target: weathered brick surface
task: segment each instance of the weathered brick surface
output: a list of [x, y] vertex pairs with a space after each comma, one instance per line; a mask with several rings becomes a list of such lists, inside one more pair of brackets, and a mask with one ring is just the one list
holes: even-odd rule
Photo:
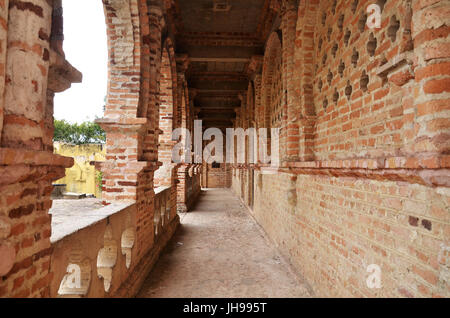
[[[50, 243], [51, 221], [48, 211], [51, 206], [51, 183], [64, 175], [64, 168], [73, 164], [73, 160], [53, 155], [53, 98], [55, 93], [69, 88], [71, 82], [81, 82], [81, 74], [65, 60], [62, 48], [63, 32], [61, 1], [32, 0], [25, 2], [15, 1], [0, 1], [0, 147], [0, 246], [2, 250], [0, 296], [16, 296], [20, 297], [49, 296], [49, 288], [52, 276], [49, 271], [52, 248]], [[170, 135], [173, 123], [187, 127], [192, 117], [185, 116], [185, 124], [179, 119], [181, 111], [178, 106], [178, 73], [172, 39], [165, 39], [163, 51], [161, 36], [167, 26], [165, 19], [166, 8], [136, 0], [108, 0], [104, 2], [108, 39], [109, 57], [108, 91], [105, 115], [99, 122], [107, 132], [107, 159], [101, 166], [104, 173], [104, 203], [120, 201], [136, 201], [136, 216], [134, 226], [137, 238], [135, 253], [137, 262], [152, 248], [154, 241], [154, 171], [158, 169], [158, 135], [168, 145], [159, 145], [161, 162], [170, 163], [168, 155], [171, 146]], [[172, 186], [170, 192], [171, 214], [175, 213], [177, 188], [184, 189], [176, 185], [176, 172], [165, 182]], [[193, 193], [199, 193], [199, 182], [190, 182], [195, 185]], [[184, 200], [191, 200], [191, 189]], [[185, 103], [186, 109], [191, 104]], [[163, 78], [160, 86], [161, 73]]]
[[[295, 16], [292, 1], [280, 1], [282, 46], [274, 57], [273, 48], [281, 45], [275, 39], [280, 36], [274, 32], [268, 39], [264, 58], [261, 93], [248, 91], [264, 104], [256, 111], [254, 127], [262, 127], [279, 106], [273, 99], [267, 99], [268, 92], [278, 89], [286, 91], [286, 111], [281, 117], [281, 154], [283, 161], [281, 169], [269, 171], [260, 166], [253, 180], [251, 166], [233, 166], [232, 189], [251, 208], [251, 212], [286, 256], [309, 282], [317, 294], [323, 296], [448, 297], [450, 293], [448, 282], [449, 195], [448, 144], [448, 61], [450, 54], [448, 43], [448, 1], [377, 1], [383, 4], [381, 28], [369, 30], [364, 16], [366, 7], [374, 1], [343, 1], [301, 1]], [[371, 264], [380, 265], [382, 272], [382, 289], [368, 289], [366, 267]], [[269, 71], [280, 56], [284, 62], [281, 88]], [[240, 111], [236, 120], [236, 127], [248, 118]]]
[[[434, 189], [422, 186], [399, 182], [383, 182], [352, 178], [337, 178], [325, 176], [298, 176], [289, 174], [269, 175], [257, 174], [255, 184], [256, 203], [253, 214], [284, 254], [310, 283], [318, 295], [326, 296], [373, 297], [399, 297], [412, 296], [419, 297], [448, 296], [448, 248], [445, 244], [448, 238], [448, 205], [450, 197], [447, 189]], [[369, 289], [365, 283], [369, 274], [365, 271], [370, 264], [378, 264], [382, 271], [382, 289]], [[295, 189], [295, 201], [290, 195], [289, 188]]]
[[[264, 44], [264, 54], [251, 56], [244, 72], [249, 80], [248, 90], [239, 94], [241, 106], [236, 111], [235, 127], [281, 128], [280, 139], [281, 168], [273, 170], [262, 164], [221, 165], [220, 170], [209, 165], [174, 164], [169, 160], [173, 144], [170, 135], [172, 128], [193, 128], [196, 91], [189, 88], [189, 56], [176, 51], [177, 9], [171, 1], [104, 0], [109, 52], [108, 93], [104, 118], [98, 121], [107, 132], [107, 158], [102, 165], [105, 203], [127, 201], [135, 203], [136, 211], [132, 226], [136, 233], [135, 262], [153, 253], [158, 204], [154, 188], [170, 185], [170, 213], [189, 210], [201, 187], [232, 187], [274, 241], [320, 296], [449, 296], [449, 157], [449, 11], [449, 0], [389, 0], [375, 2], [383, 5], [381, 28], [370, 29], [366, 24], [366, 8], [373, 0], [267, 0], [257, 32]], [[0, 0], [0, 253], [0, 296], [35, 297], [48, 295], [53, 276], [51, 272], [50, 216], [52, 181], [59, 179], [72, 161], [52, 154], [53, 96], [81, 80], [81, 74], [65, 60], [63, 50], [62, 7], [61, 0]], [[368, 289], [366, 283], [368, 264], [378, 264], [382, 270], [382, 289]], [[256, 46], [259, 39], [218, 32], [222, 44]], [[190, 44], [219, 45], [206, 32], [185, 32]]]
[[[0, 114], [0, 225], [1, 231], [0, 246], [2, 250], [0, 296], [25, 297], [44, 297], [49, 295], [49, 284], [52, 278], [49, 268], [52, 249], [50, 242], [51, 220], [48, 211], [52, 204], [50, 197], [52, 190], [52, 181], [56, 180], [64, 175], [64, 168], [73, 164], [73, 160], [54, 155], [52, 142], [53, 132], [53, 102], [52, 97], [57, 88], [47, 83], [50, 77], [55, 78], [52, 72], [55, 66], [57, 53], [51, 47], [50, 39], [52, 8], [48, 1], [1, 1], [0, 6], [1, 25], [0, 66], [0, 92], [1, 97]], [[66, 82], [78, 81], [78, 73], [67, 65]], [[61, 56], [58, 61], [64, 60]]]
[[225, 163], [220, 164], [220, 167], [212, 167], [212, 164], [203, 163], [202, 168], [202, 187], [207, 188], [227, 188], [231, 186], [231, 169], [230, 165], [224, 164]]

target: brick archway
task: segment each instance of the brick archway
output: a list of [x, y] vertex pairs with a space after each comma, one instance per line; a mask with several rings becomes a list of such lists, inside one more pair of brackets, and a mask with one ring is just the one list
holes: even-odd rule
[[161, 62], [160, 96], [158, 129], [159, 136], [158, 145], [158, 162], [161, 166], [155, 172], [155, 177], [154, 184], [156, 187], [161, 186], [169, 186], [174, 185], [173, 179], [174, 175], [172, 160], [172, 150], [175, 143], [172, 140], [172, 132], [176, 125], [177, 95], [176, 97], [177, 87], [176, 63], [173, 54], [173, 48], [171, 40], [167, 39], [163, 47]]
[[271, 107], [272, 105], [272, 96], [274, 92], [272, 91], [272, 87], [274, 80], [274, 76], [277, 70], [275, 68], [282, 65], [282, 50], [281, 41], [278, 32], [273, 32], [270, 36], [266, 48], [266, 52], [264, 56], [263, 68], [262, 75], [262, 101], [264, 106], [263, 111], [264, 111], [263, 118], [263, 125], [266, 129], [272, 127], [270, 120], [270, 118], [272, 111]]

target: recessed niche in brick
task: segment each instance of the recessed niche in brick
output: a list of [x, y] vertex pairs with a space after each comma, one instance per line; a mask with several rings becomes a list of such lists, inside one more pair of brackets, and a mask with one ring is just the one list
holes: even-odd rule
[[426, 219], [422, 219], [421, 223], [424, 228], [430, 231], [432, 230], [432, 225], [431, 221], [430, 221]]
[[339, 99], [339, 91], [338, 93], [337, 89], [336, 87], [333, 95], [333, 102], [336, 103], [337, 103], [337, 102]]
[[359, 0], [355, 0], [352, 2], [351, 9], [353, 14], [355, 14], [356, 13], [359, 2]]
[[321, 91], [323, 86], [323, 82], [322, 79], [319, 79], [318, 85], [319, 91]]
[[395, 15], [391, 17], [390, 24], [388, 28], [387, 33], [388, 37], [390, 38], [392, 42], [395, 42], [397, 37], [397, 33], [400, 27], [400, 22], [396, 17]]
[[337, 23], [338, 27], [342, 32], [343, 28], [345, 16], [344, 14], [341, 14], [339, 18]]
[[345, 93], [348, 100], [350, 100], [352, 93], [353, 89], [351, 84], [349, 80], [347, 83], [347, 85], [345, 89]]
[[327, 54], [324, 54], [322, 60], [322, 64], [325, 65], [327, 61], [327, 57], [328, 59]]
[[323, 41], [322, 37], [321, 39], [320, 37], [318, 44], [319, 51], [322, 49]]
[[384, 7], [385, 5], [387, 0], [377, 0], [377, 3], [376, 4], [380, 7], [381, 11], [382, 13], [384, 9]]
[[345, 68], [345, 64], [341, 59], [340, 65], [339, 63], [338, 71], [341, 77], [343, 77], [343, 75]]
[[338, 50], [338, 45], [339, 44], [335, 43], [332, 48], [332, 51], [331, 52], [334, 58], [336, 57], [336, 54]]
[[352, 59], [352, 63], [354, 67], [356, 67], [359, 59], [359, 53], [356, 49], [355, 47], [353, 50]]
[[367, 50], [370, 56], [374, 56], [377, 46], [377, 39], [372, 32], [369, 37], [369, 40], [367, 44]]
[[329, 29], [328, 27], [327, 36], [328, 41], [332, 40], [331, 39], [332, 29], [331, 26]]
[[368, 88], [369, 81], [369, 77], [365, 70], [364, 70], [361, 76], [360, 81], [360, 87], [362, 91], [366, 92]]
[[337, 0], [334, 0], [332, 6], [332, 11], [333, 15], [336, 14]]
[[331, 85], [333, 77], [333, 74], [330, 69], [327, 76], [327, 81], [329, 85]]
[[324, 98], [323, 105], [324, 110], [326, 110], [328, 106], [328, 102], [327, 98]]
[[325, 11], [322, 15], [322, 24], [325, 25], [327, 16]]
[[344, 36], [344, 42], [346, 46], [348, 46], [351, 35], [351, 31], [348, 29], [347, 29]]
[[361, 16], [358, 22], [358, 28], [361, 33], [364, 32], [366, 26], [367, 20], [367, 14], [363, 12], [361, 15]]

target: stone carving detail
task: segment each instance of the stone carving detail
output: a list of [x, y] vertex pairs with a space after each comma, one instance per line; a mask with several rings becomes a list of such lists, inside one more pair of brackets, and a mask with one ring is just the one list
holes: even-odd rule
[[121, 246], [122, 254], [125, 255], [126, 260], [125, 264], [128, 270], [130, 268], [132, 257], [132, 249], [135, 243], [135, 232], [133, 227], [128, 227], [123, 233], [121, 239]]
[[112, 278], [112, 272], [117, 260], [117, 244], [113, 237], [112, 229], [109, 225], [106, 229], [104, 237], [104, 246], [99, 252], [97, 258], [97, 268], [98, 276], [104, 280], [104, 288], [107, 293], [110, 289]]

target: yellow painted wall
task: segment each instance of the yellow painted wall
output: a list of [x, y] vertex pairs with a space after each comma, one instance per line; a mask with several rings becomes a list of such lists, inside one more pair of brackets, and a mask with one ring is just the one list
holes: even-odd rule
[[98, 144], [76, 145], [72, 145], [56, 142], [54, 144], [54, 153], [64, 156], [74, 158], [75, 163], [73, 167], [66, 169], [66, 176], [53, 183], [58, 184], [66, 184], [66, 192], [70, 192], [84, 194], [92, 194], [99, 198], [101, 197], [101, 191], [97, 183], [99, 173], [94, 166], [89, 164], [92, 161], [105, 161], [106, 149], [105, 145]]

